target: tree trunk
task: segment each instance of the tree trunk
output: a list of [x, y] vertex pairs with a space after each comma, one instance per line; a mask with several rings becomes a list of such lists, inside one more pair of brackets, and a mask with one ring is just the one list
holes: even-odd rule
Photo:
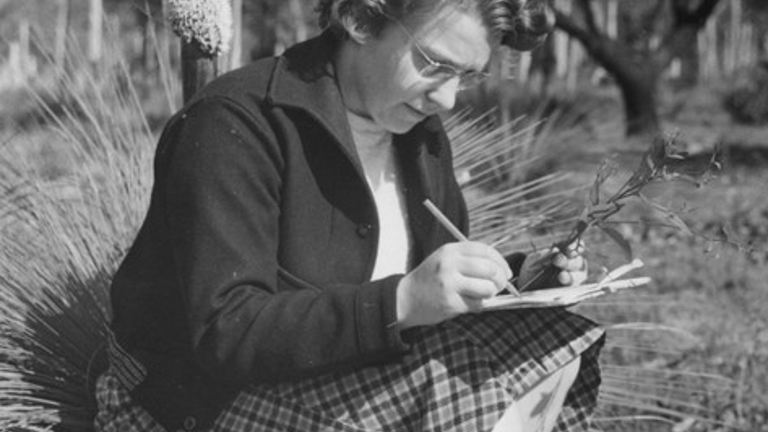
[[655, 72], [643, 68], [630, 72], [614, 73], [620, 88], [624, 103], [626, 136], [656, 135], [660, 132], [660, 122], [657, 111], [657, 90], [658, 76]]
[[764, 61], [768, 59], [768, 18], [764, 24], [761, 23], [755, 26], [755, 31], [753, 35], [757, 58]]
[[219, 70], [218, 57], [211, 57], [206, 55], [198, 48], [194, 42], [189, 43], [182, 41], [181, 44], [182, 69], [182, 83], [183, 99], [185, 104], [191, 99], [194, 94], [218, 75]]
[[620, 89], [623, 99], [625, 118], [626, 136], [653, 134], [657, 134], [661, 129], [656, 103], [656, 90], [661, 70], [656, 62], [647, 54], [636, 58], [634, 53], [621, 43], [593, 33], [588, 33], [576, 26], [569, 18], [558, 13], [557, 20], [557, 26], [577, 39], [596, 62], [606, 70], [615, 80]]
[[540, 94], [550, 91], [550, 83], [556, 73], [557, 63], [555, 38], [549, 36], [542, 45], [530, 52], [531, 63], [530, 68], [530, 76], [532, 82]]
[[256, 28], [258, 32], [258, 40], [251, 51], [251, 59], [256, 60], [260, 58], [269, 57], [274, 55], [277, 42], [276, 29], [276, 14], [277, 8], [273, 6], [271, 1], [265, 1], [258, 5], [259, 10], [256, 14]]
[[100, 60], [102, 52], [103, 22], [103, 0], [90, 0], [89, 17], [89, 27], [88, 60], [95, 63]]
[[58, 68], [63, 69], [65, 60], [67, 46], [68, 30], [70, 7], [70, 0], [58, 0], [58, 7], [56, 21], [55, 36], [54, 61]]
[[137, 10], [136, 17], [142, 30], [141, 35], [141, 63], [145, 76], [153, 76], [157, 66], [157, 58], [154, 45], [156, 41], [154, 40], [156, 32], [154, 26], [154, 17], [148, 2], [145, 1], [145, 11]]
[[243, 20], [243, 0], [232, 0], [233, 22], [233, 34], [230, 55], [229, 68], [232, 69], [238, 68], [242, 63], [242, 42], [243, 38], [242, 34]]
[[659, 133], [661, 128], [657, 107], [657, 88], [662, 69], [649, 57], [634, 59], [621, 45], [605, 39], [602, 43], [591, 45], [591, 54], [606, 71], [614, 77], [622, 95], [625, 115], [625, 130], [627, 136], [651, 135]]
[[724, 71], [726, 75], [732, 75], [736, 68], [737, 63], [739, 32], [740, 24], [738, 20], [738, 16], [740, 13], [740, 0], [731, 0], [728, 4], [728, 12], [730, 16], [726, 38], [726, 45], [724, 51]]
[[718, 31], [717, 26], [717, 20], [713, 19], [706, 24], [705, 31], [699, 35], [699, 56], [701, 63], [700, 68], [707, 79], [711, 79], [718, 78], [720, 74]]
[[696, 32], [694, 32], [688, 43], [688, 47], [680, 52], [679, 59], [681, 63], [681, 72], [678, 83], [681, 88], [692, 88], [697, 84], [700, 76], [700, 63], [698, 41], [698, 36]]

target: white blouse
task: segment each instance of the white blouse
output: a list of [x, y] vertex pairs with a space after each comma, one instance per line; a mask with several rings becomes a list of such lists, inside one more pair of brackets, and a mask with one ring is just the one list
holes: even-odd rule
[[372, 280], [376, 280], [395, 274], [405, 274], [408, 270], [411, 245], [404, 194], [401, 187], [392, 139], [392, 134], [369, 120], [347, 111], [347, 114], [356, 148], [361, 161], [368, 185], [375, 199], [380, 227], [377, 254]]

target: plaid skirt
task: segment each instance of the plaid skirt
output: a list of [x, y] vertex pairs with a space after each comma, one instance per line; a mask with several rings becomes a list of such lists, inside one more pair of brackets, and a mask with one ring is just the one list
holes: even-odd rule
[[[214, 432], [265, 431], [337, 431], [341, 432], [384, 431], [444, 432], [451, 431], [491, 431], [509, 405], [554, 372], [581, 356], [580, 370], [559, 414], [555, 431], [588, 431], [590, 415], [596, 406], [600, 379], [598, 354], [603, 342], [603, 331], [590, 320], [562, 309], [545, 309], [505, 311], [462, 316], [435, 326], [410, 329], [404, 336], [412, 345], [412, 350], [399, 361], [360, 369], [350, 373], [331, 373], [303, 380], [272, 385], [256, 385], [246, 388], [217, 419], [213, 428]], [[133, 402], [112, 371], [107, 371], [97, 382], [97, 398], [99, 409], [95, 422], [97, 431], [133, 431], [166, 432], [145, 409]]]

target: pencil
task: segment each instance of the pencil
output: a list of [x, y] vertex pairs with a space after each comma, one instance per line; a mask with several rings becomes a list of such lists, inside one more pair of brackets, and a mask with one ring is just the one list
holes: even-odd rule
[[[447, 231], [458, 241], [465, 242], [470, 240], [428, 199], [425, 199], [423, 203], [425, 206]], [[519, 296], [517, 289], [513, 286], [511, 282], [507, 281], [505, 287], [513, 296]]]

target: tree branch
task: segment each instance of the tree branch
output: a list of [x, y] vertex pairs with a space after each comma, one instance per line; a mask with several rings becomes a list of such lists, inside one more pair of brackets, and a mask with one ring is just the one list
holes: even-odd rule
[[569, 16], [564, 14], [558, 10], [555, 11], [556, 19], [556, 27], [566, 32], [566, 33], [582, 42], [585, 46], [588, 45], [591, 36], [588, 31], [581, 27]]
[[556, 27], [563, 31], [580, 42], [593, 58], [597, 60], [603, 67], [616, 77], [624, 76], [628, 69], [622, 65], [626, 64], [632, 64], [632, 60], [626, 48], [618, 42], [610, 39], [601, 33], [591, 33], [581, 26], [571, 17], [562, 13], [562, 12], [556, 9]]
[[720, 0], [703, 0], [699, 7], [695, 12], [695, 16], [696, 16], [699, 22], [700, 27], [704, 26], [706, 22], [713, 13], [718, 4], [719, 4]]
[[673, 23], [663, 41], [657, 55], [657, 60], [660, 67], [666, 67], [675, 57], [679, 56], [682, 50], [688, 49], [699, 31], [703, 28], [707, 21], [713, 13], [720, 0], [702, 0], [697, 7], [690, 9], [691, 0], [674, 0], [672, 3], [672, 11], [674, 15]]
[[659, 17], [662, 13], [667, 3], [667, 0], [656, 0], [654, 7], [647, 13], [641, 17], [641, 21], [643, 24], [643, 28], [647, 28], [652, 27], [652, 24], [659, 21]]
[[681, 26], [690, 25], [698, 29], [704, 26], [708, 19], [713, 13], [720, 0], [702, 0], [696, 8], [689, 8], [690, 0], [675, 0], [673, 3], [673, 11], [675, 18], [675, 27]]
[[584, 15], [584, 19], [586, 27], [586, 31], [595, 35], [600, 34], [600, 31], [596, 23], [593, 9], [592, 9], [590, 0], [578, 0], [576, 4], [580, 7]]

